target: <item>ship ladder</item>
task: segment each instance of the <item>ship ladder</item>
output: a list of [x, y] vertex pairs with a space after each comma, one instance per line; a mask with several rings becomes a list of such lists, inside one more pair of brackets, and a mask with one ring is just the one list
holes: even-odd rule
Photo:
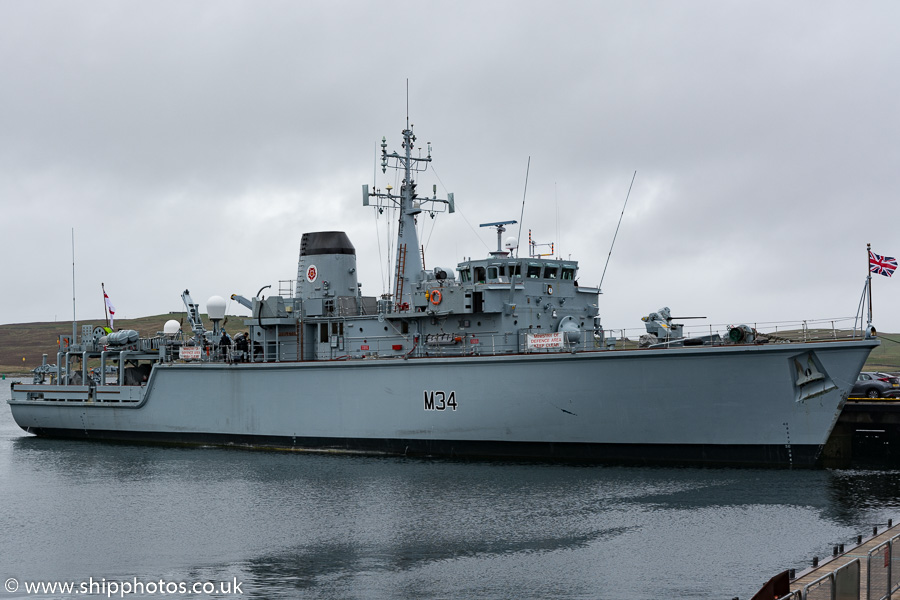
[[399, 312], [403, 302], [403, 296], [404, 280], [403, 275], [405, 271], [406, 244], [401, 244], [398, 249], [397, 271], [395, 277], [395, 304]]

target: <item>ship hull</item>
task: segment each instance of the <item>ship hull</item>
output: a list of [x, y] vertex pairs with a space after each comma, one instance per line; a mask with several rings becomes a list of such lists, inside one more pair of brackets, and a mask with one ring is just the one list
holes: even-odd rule
[[[145, 386], [129, 389], [128, 402], [98, 400], [114, 397], [120, 388], [104, 385], [92, 393], [53, 393], [70, 386], [15, 385], [10, 404], [15, 421], [29, 433], [54, 437], [193, 444], [231, 444], [263, 448], [308, 449], [444, 456], [786, 466], [815, 466], [855, 378], [877, 341], [862, 341], [479, 357], [250, 364], [157, 364]], [[815, 364], [818, 380], [807, 385], [798, 364]]]

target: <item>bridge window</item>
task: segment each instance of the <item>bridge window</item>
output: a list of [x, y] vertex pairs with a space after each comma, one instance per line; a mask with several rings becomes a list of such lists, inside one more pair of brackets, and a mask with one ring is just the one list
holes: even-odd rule
[[493, 280], [497, 280], [499, 277], [499, 271], [498, 267], [488, 267], [488, 279]]
[[485, 279], [485, 267], [475, 267], [474, 271], [474, 275], [476, 283], [484, 283]]
[[527, 272], [527, 277], [530, 279], [534, 278], [535, 279], [540, 278], [541, 272], [541, 266], [538, 264], [529, 264]]
[[570, 267], [563, 267], [562, 271], [562, 275], [561, 280], [574, 280], [575, 273], [575, 269]]
[[546, 266], [544, 273], [544, 277], [547, 279], [557, 279], [558, 268], [554, 266]]
[[521, 265], [518, 263], [508, 264], [509, 273], [510, 277], [519, 276], [517, 277], [521, 278]]
[[461, 283], [467, 283], [471, 281], [471, 272], [469, 268], [459, 269]]

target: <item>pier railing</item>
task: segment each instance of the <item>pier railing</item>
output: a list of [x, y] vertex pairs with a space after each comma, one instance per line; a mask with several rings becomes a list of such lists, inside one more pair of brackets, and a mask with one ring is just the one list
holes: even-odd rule
[[[852, 561], [810, 583], [803, 588], [802, 595], [803, 600], [841, 600], [851, 598], [855, 599], [860, 597], [860, 576], [861, 566], [860, 559], [856, 558]], [[793, 592], [796, 598], [797, 592]]]
[[791, 571], [791, 596], [775, 596], [764, 586], [754, 598], [770, 598], [805, 600], [881, 600], [900, 599], [900, 534], [889, 518], [887, 529], [878, 535], [878, 526], [873, 527], [872, 536], [864, 541], [861, 535], [857, 536], [856, 545], [845, 553], [842, 544], [834, 547], [833, 557], [820, 565], [817, 557], [813, 559], [813, 567], [795, 578]]
[[[895, 548], [900, 542], [900, 534], [870, 549], [867, 553], [865, 563], [865, 600], [889, 600], [897, 597], [900, 589], [900, 547]], [[862, 599], [862, 574], [863, 564], [860, 558], [855, 559], [809, 583], [800, 590], [794, 590], [790, 595], [781, 597], [779, 600], [791, 598], [797, 600], [851, 600]]]
[[867, 592], [867, 600], [886, 600], [890, 598], [900, 590], [900, 547], [897, 548], [898, 552], [894, 552], [896, 544], [900, 544], [900, 534], [871, 549], [867, 554], [866, 564]]

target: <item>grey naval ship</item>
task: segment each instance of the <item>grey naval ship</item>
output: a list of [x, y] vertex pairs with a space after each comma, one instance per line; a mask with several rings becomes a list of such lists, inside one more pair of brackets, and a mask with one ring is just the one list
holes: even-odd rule
[[641, 346], [624, 346], [602, 327], [598, 307], [600, 288], [578, 285], [578, 262], [544, 255], [519, 256], [514, 239], [502, 240], [507, 222], [489, 223], [497, 231], [497, 249], [484, 258], [463, 260], [455, 269], [425, 268], [415, 224], [420, 216], [455, 212], [454, 195], [421, 197], [415, 180], [433, 158], [414, 152], [416, 137], [407, 119], [401, 152], [388, 152], [384, 137], [381, 143], [381, 167], [400, 170], [400, 190], [362, 187], [362, 204], [398, 216], [391, 294], [364, 296], [356, 275], [356, 250], [346, 234], [335, 230], [302, 235], [297, 278], [277, 295], [231, 296], [253, 313], [233, 340], [221, 327], [226, 301], [215, 296], [207, 303], [207, 325], [187, 289], [182, 295], [191, 332], [183, 331], [173, 319], [155, 336], [142, 338], [133, 330], [113, 332], [83, 324], [79, 336], [61, 336], [56, 363], [37, 367], [32, 383], [12, 383], [10, 405], [13, 418], [26, 432], [47, 437], [406, 455], [793, 466], [815, 466], [860, 368], [878, 342], [871, 334], [814, 342], [775, 340], [746, 325], [731, 326], [726, 333], [688, 338], [666, 308], [646, 316]]

